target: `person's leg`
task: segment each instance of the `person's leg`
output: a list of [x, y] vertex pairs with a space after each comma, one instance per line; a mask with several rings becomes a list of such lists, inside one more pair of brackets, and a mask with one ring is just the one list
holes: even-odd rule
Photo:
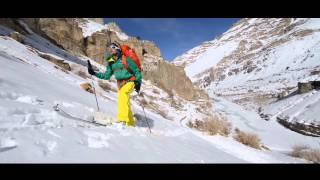
[[117, 118], [119, 122], [125, 122], [123, 115], [123, 108], [122, 108], [124, 100], [123, 100], [124, 98], [123, 91], [121, 91], [122, 89], [122, 87], [119, 91], [118, 89], [118, 113]]
[[126, 122], [126, 125], [129, 126], [134, 126], [135, 124], [135, 120], [134, 122], [133, 115], [131, 110], [130, 99], [130, 94], [133, 92], [134, 88], [134, 83], [132, 82], [127, 82], [118, 92], [118, 117], [117, 117], [119, 121]]
[[133, 114], [131, 109], [130, 96], [131, 92], [129, 95], [128, 101], [129, 101], [128, 107], [129, 111], [128, 117], [128, 121], [126, 121], [126, 125], [129, 126], [135, 126], [135, 121], [133, 117]]

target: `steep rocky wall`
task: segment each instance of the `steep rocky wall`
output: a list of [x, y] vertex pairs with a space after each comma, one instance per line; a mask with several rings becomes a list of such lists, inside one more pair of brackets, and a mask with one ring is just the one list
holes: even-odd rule
[[[160, 50], [152, 41], [140, 40], [136, 37], [130, 37], [126, 40], [120, 39], [117, 33], [122, 33], [119, 27], [114, 23], [108, 24], [109, 29], [104, 29], [94, 33], [87, 37], [83, 36], [82, 28], [79, 25], [80, 22], [85, 22], [85, 19], [69, 18], [30, 18], [12, 19], [6, 18], [8, 19], [0, 19], [0, 23], [15, 29], [22, 34], [27, 34], [24, 29], [19, 26], [18, 20], [22, 21], [34, 32], [46, 38], [60, 47], [76, 55], [84, 55], [89, 57], [101, 64], [105, 65], [104, 56], [108, 45], [112, 42], [117, 41], [121, 44], [125, 44], [133, 48], [142, 62], [144, 71], [143, 72], [144, 79], [149, 80], [169, 92], [173, 92], [183, 98], [189, 100], [193, 100], [199, 96], [199, 91], [195, 89], [190, 80], [186, 75], [183, 69], [163, 60]], [[95, 22], [102, 21], [97, 19]], [[147, 57], [147, 61], [144, 59]]]

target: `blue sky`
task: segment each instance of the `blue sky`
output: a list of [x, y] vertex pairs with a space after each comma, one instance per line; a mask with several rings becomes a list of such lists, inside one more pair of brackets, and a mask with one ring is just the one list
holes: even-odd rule
[[205, 41], [209, 40], [213, 40], [215, 37], [220, 35], [230, 28], [233, 23], [237, 22], [240, 18], [104, 18], [105, 23], [116, 22], [123, 32], [130, 36], [137, 36], [141, 37], [141, 39], [153, 41], [160, 48], [162, 55], [164, 59], [170, 61], [190, 49], [200, 44]]

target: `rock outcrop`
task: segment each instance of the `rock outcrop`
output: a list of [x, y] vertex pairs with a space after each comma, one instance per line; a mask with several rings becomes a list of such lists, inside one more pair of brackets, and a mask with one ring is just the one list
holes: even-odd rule
[[[116, 23], [110, 23], [106, 25], [103, 25], [103, 19], [99, 18], [86, 18], [82, 19], [78, 18], [29, 18], [11, 19], [0, 19], [0, 24], [5, 24], [9, 26], [22, 34], [28, 34], [24, 27], [22, 27], [21, 22], [25, 23], [34, 33], [36, 33], [49, 40], [58, 46], [70, 52], [75, 55], [83, 55], [87, 56], [101, 64], [105, 65], [106, 63], [104, 59], [105, 53], [108, 45], [115, 41], [119, 42], [121, 44], [125, 44], [133, 48], [142, 62], [144, 71], [143, 72], [144, 79], [149, 80], [164, 89], [169, 93], [173, 92], [179, 96], [188, 100], [193, 100], [201, 94], [195, 88], [190, 80], [186, 75], [183, 68], [175, 66], [176, 65], [167, 62], [162, 58], [160, 50], [153, 42], [145, 40], [140, 40], [140, 37], [129, 37], [124, 33], [121, 30]], [[91, 28], [89, 21], [93, 21], [100, 24], [94, 24], [98, 27], [96, 31], [84, 36], [84, 28]], [[16, 33], [11, 35], [18, 40], [23, 40]], [[66, 70], [70, 69], [67, 66]]]
[[200, 96], [198, 91], [196, 90], [191, 81], [186, 75], [182, 67], [179, 67], [172, 64], [164, 61], [160, 58], [150, 57], [149, 55], [145, 55], [145, 60], [143, 65], [144, 69], [143, 75], [146, 80], [149, 80], [154, 83], [160, 88], [165, 90], [170, 93], [173, 91], [178, 95], [183, 98], [189, 100], [193, 100], [198, 97]]
[[94, 33], [90, 36], [89, 36], [84, 39], [84, 43], [85, 55], [91, 58], [101, 64], [104, 64], [104, 66], [106, 62], [104, 60], [104, 55], [106, 51], [107, 47], [106, 45], [111, 43], [111, 36], [115, 36], [114, 32], [106, 31], [96, 33]]
[[93, 21], [102, 25], [104, 24], [104, 22], [103, 18], [87, 18], [92, 21]]
[[23, 18], [22, 20], [35, 32], [48, 39], [55, 43], [57, 45], [77, 55], [84, 54], [85, 51], [84, 46], [84, 40], [82, 30], [78, 25], [78, 23], [75, 18]]

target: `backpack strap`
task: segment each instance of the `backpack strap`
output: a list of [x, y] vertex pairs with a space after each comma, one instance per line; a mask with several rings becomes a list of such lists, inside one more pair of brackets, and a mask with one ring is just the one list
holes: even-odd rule
[[126, 56], [124, 55], [122, 55], [122, 59], [120, 60], [122, 60], [122, 64], [123, 64], [125, 69], [127, 69], [129, 73], [133, 76], [134, 76], [132, 71], [129, 69]]
[[117, 82], [119, 90], [121, 87], [122, 86], [128, 82], [126, 81], [135, 81], [136, 79], [132, 72], [128, 67], [127, 59], [125, 55], [122, 55], [122, 60], [121, 58], [122, 64], [123, 64], [125, 69], [127, 69], [130, 74], [132, 75], [129, 79], [123, 80], [118, 80]]
[[126, 56], [124, 55], [122, 55], [122, 64], [124, 65], [125, 69], [129, 70], [128, 69], [128, 64], [126, 58]]

